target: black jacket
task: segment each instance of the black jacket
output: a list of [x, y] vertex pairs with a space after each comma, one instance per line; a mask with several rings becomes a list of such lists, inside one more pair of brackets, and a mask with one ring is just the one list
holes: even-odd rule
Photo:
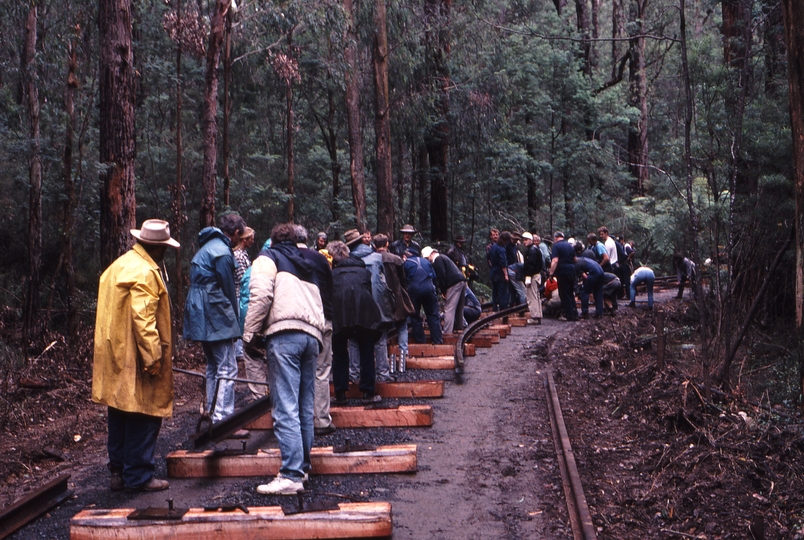
[[533, 243], [526, 251], [523, 269], [523, 274], [526, 276], [533, 276], [541, 273], [544, 268], [544, 263], [543, 256], [539, 248]]
[[439, 254], [432, 264], [434, 270], [436, 274], [438, 288], [444, 295], [449, 288], [461, 282], [465, 281], [465, 277], [461, 271], [449, 257]]
[[376, 329], [380, 323], [380, 311], [372, 295], [371, 280], [371, 274], [363, 261], [354, 257], [347, 257], [333, 269], [333, 293], [332, 297], [333, 319], [333, 333], [350, 330], [369, 329]]

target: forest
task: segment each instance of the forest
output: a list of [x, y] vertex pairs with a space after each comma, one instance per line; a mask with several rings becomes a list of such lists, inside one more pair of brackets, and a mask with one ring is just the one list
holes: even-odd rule
[[[47, 332], [61, 332], [67, 339], [93, 324], [97, 282], [105, 266], [131, 246], [130, 230], [149, 218], [165, 218], [183, 247], [167, 259], [175, 319], [180, 320], [188, 269], [199, 231], [223, 212], [236, 211], [256, 230], [259, 247], [275, 224], [290, 220], [335, 238], [352, 227], [396, 235], [402, 224], [414, 224], [419, 242], [442, 247], [461, 234], [483, 277], [487, 229], [530, 230], [549, 238], [556, 228], [580, 237], [602, 225], [636, 244], [638, 261], [670, 275], [672, 254], [681, 253], [698, 263], [710, 292], [696, 302], [703, 354], [719, 385], [728, 390], [732, 364], [752, 326], [798, 331], [801, 326], [804, 257], [800, 202], [804, 188], [804, 7], [794, 0], [421, 0], [292, 0], [273, 2], [258, 0], [30, 0], [0, 4], [0, 233], [3, 352], [19, 358], [41, 353]], [[802, 355], [791, 347], [783, 349], [795, 365]]]

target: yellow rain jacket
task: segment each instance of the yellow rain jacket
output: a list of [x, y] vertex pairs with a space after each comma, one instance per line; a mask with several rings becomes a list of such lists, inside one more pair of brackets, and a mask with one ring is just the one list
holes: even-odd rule
[[113, 262], [100, 277], [96, 320], [92, 392], [92, 401], [120, 410], [161, 417], [172, 416], [173, 397], [171, 323], [169, 297], [158, 267], [141, 245], [135, 244], [133, 248]]

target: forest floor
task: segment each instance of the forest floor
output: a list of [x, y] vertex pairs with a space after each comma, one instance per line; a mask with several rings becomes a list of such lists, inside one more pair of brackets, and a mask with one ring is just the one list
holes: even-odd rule
[[[666, 370], [658, 372], [651, 337], [657, 334], [652, 314], [644, 307], [621, 307], [616, 316], [567, 324], [546, 318], [542, 325], [520, 328], [492, 349], [478, 349], [477, 356], [467, 358], [464, 384], [455, 384], [452, 372], [407, 372], [403, 378], [442, 378], [448, 381], [444, 399], [427, 401], [434, 406], [434, 427], [410, 429], [340, 429], [315, 445], [350, 442], [379, 444], [418, 443], [419, 471], [414, 475], [312, 476], [311, 492], [321, 497], [393, 502], [394, 538], [558, 539], [571, 537], [546, 408], [543, 380], [547, 371], [553, 372], [584, 488], [599, 538], [630, 540], [650, 538], [804, 538], [800, 532], [804, 514], [804, 418], [789, 400], [797, 383], [785, 334], [765, 335], [767, 328], [758, 328], [750, 345], [753, 354], [739, 359], [732, 376], [734, 391], [728, 398], [716, 393], [710, 403], [703, 398], [701, 365], [697, 360], [694, 305], [660, 296], [669, 332]], [[280, 498], [259, 496], [253, 489], [266, 479], [171, 480], [170, 494], [110, 493], [105, 465], [106, 410], [90, 402], [91, 333], [85, 329], [68, 347], [62, 335], [47, 335], [37, 353], [22, 361], [5, 349], [0, 368], [0, 509], [62, 472], [70, 472], [73, 498], [14, 535], [12, 539], [68, 539], [70, 518], [86, 506], [111, 507], [163, 506], [168, 495], [180, 506], [246, 504], [251, 506], [277, 504]], [[187, 446], [197, 420], [201, 393], [198, 381], [176, 374], [175, 417], [164, 422], [157, 449], [157, 475], [165, 477], [165, 454]], [[199, 348], [192, 346], [179, 349], [176, 366], [201, 372], [204, 360]], [[252, 433], [250, 447], [277, 446], [271, 432]], [[2, 324], [0, 343], [12, 342], [11, 325]]]

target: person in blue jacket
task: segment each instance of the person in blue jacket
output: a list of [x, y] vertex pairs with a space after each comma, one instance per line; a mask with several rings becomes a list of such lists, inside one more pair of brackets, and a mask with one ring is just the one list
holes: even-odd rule
[[[234, 258], [231, 246], [237, 244], [246, 227], [245, 221], [239, 215], [232, 213], [220, 216], [219, 227], [206, 227], [200, 231], [198, 237], [199, 248], [192, 260], [190, 271], [190, 284], [184, 310], [184, 339], [201, 342], [207, 360], [206, 375], [206, 409], [210, 414], [213, 422], [219, 421], [234, 411], [234, 382], [230, 380], [218, 380], [224, 377], [233, 378], [237, 376], [237, 364], [235, 354], [235, 340], [241, 336], [241, 328], [239, 320], [239, 306], [237, 300]], [[215, 391], [217, 385], [217, 397]]]
[[419, 256], [417, 251], [409, 249], [406, 254], [406, 258], [403, 266], [406, 276], [408, 294], [413, 304], [414, 312], [410, 317], [412, 326], [411, 333], [414, 343], [426, 343], [420, 309], [424, 309], [433, 344], [443, 344], [443, 337], [441, 329], [437, 294], [436, 289], [436, 274], [430, 262], [426, 259]]
[[582, 284], [580, 292], [582, 317], [587, 319], [589, 315], [589, 295], [593, 294], [595, 302], [595, 318], [600, 319], [604, 313], [603, 290], [603, 285], [602, 278], [604, 273], [602, 267], [594, 259], [585, 257], [579, 255], [584, 251], [582, 244], [579, 242], [575, 244], [576, 258], [575, 266], [577, 276], [582, 279]]

